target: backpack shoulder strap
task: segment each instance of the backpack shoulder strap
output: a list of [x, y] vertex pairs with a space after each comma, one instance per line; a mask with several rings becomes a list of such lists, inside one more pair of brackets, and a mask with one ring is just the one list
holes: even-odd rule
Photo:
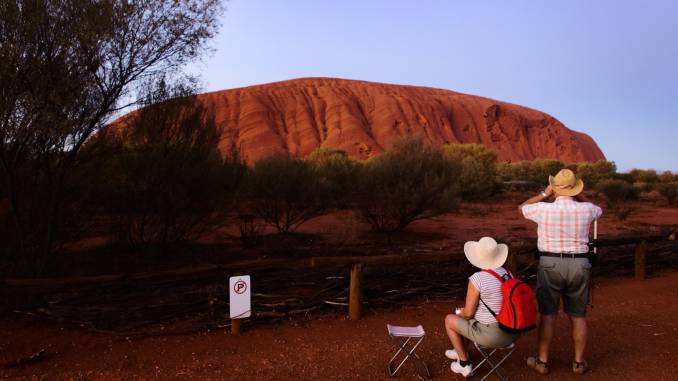
[[[493, 270], [489, 269], [483, 269], [482, 271], [490, 274], [500, 281], [502, 284], [507, 280], [512, 278], [512, 277], [511, 273], [507, 271], [506, 275], [503, 277]], [[483, 298], [479, 298], [480, 302], [483, 304], [493, 317], [497, 318], [497, 314], [481, 299]]]
[[493, 270], [489, 269], [484, 269], [481, 271], [488, 273], [492, 275], [496, 278], [503, 284], [506, 281], [504, 280], [510, 279], [512, 278], [511, 274], [507, 271], [507, 275], [506, 273], [507, 278], [506, 279]]
[[496, 320], [497, 314], [481, 299], [483, 298], [480, 298], [480, 302], [484, 303], [483, 304], [490, 313]]

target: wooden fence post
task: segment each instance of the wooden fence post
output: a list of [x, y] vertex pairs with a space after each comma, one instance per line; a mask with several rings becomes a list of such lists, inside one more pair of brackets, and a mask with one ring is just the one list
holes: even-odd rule
[[231, 319], [231, 334], [235, 335], [239, 335], [241, 332], [241, 320], [239, 319]]
[[361, 285], [362, 271], [362, 264], [355, 264], [351, 271], [350, 278], [349, 303], [349, 318], [352, 320], [359, 320], [361, 315], [361, 309], [362, 289]]
[[647, 245], [645, 239], [636, 246], [635, 251], [635, 280], [644, 280], [646, 276], [646, 257]]

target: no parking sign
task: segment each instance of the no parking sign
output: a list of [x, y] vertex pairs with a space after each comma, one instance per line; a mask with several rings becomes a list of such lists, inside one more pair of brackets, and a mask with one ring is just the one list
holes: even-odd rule
[[251, 289], [250, 276], [246, 275], [247, 276], [234, 276], [229, 279], [230, 298], [229, 302], [230, 312], [230, 319], [237, 319], [246, 318], [251, 316]]

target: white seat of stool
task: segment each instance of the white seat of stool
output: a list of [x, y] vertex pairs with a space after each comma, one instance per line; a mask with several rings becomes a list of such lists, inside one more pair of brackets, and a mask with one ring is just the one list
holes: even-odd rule
[[389, 335], [396, 337], [422, 337], [426, 334], [421, 324], [415, 327], [395, 326], [387, 324]]

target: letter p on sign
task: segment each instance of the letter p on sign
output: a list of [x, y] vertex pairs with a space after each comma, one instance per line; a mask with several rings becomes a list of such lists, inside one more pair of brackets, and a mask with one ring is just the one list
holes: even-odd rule
[[251, 297], [250, 276], [236, 276], [229, 279], [230, 299], [229, 298], [230, 314], [230, 319], [237, 319], [246, 318], [251, 316]]

